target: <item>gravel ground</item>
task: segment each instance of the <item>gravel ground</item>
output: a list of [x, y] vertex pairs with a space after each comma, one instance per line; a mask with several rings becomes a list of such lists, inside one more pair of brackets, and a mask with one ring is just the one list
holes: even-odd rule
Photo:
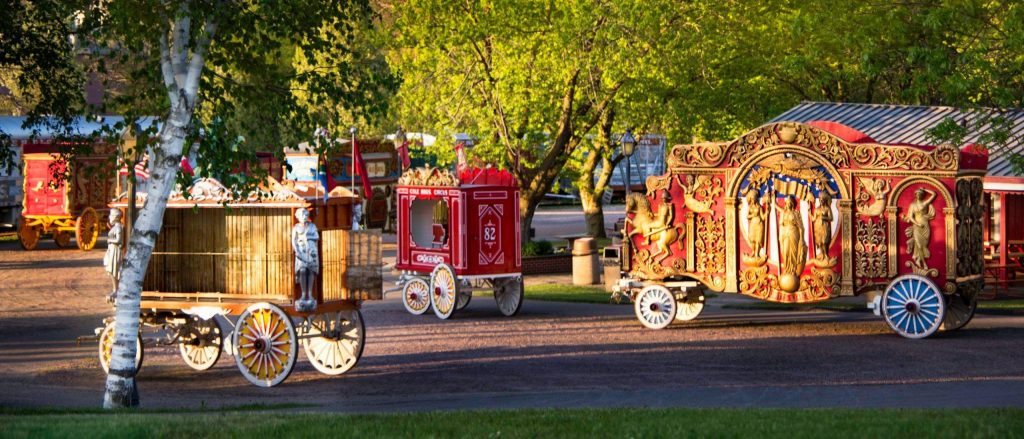
[[[312, 404], [313, 410], [368, 411], [533, 407], [624, 406], [881, 406], [916, 407], [1024, 405], [1024, 316], [980, 315], [964, 330], [917, 341], [901, 339], [870, 313], [811, 311], [782, 312], [723, 309], [714, 304], [727, 298], [720, 294], [698, 320], [661, 331], [644, 330], [634, 318], [630, 306], [527, 302], [517, 318], [502, 318], [491, 299], [479, 297], [451, 321], [408, 315], [393, 293], [385, 300], [364, 305], [368, 341], [360, 365], [342, 377], [329, 377], [316, 372], [301, 353], [293, 375], [278, 388], [262, 389], [250, 385], [239, 373], [231, 356], [224, 355], [210, 371], [195, 372], [182, 363], [175, 347], [149, 347], [138, 382], [144, 407], [185, 407], [291, 403]], [[108, 287], [101, 265], [103, 242], [94, 251], [59, 250], [46, 241], [36, 251], [24, 252], [13, 242], [0, 242], [0, 390], [0, 406], [99, 406], [105, 378], [97, 364], [95, 341], [76, 346], [76, 336], [90, 334], [111, 311], [102, 299]]]

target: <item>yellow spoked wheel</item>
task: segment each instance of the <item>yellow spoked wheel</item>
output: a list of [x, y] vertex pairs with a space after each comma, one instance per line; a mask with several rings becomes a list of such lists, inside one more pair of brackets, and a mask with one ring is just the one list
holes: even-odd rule
[[[99, 337], [98, 354], [101, 367], [105, 373], [109, 373], [109, 369], [115, 337], [115, 322], [111, 321], [104, 328]], [[137, 340], [135, 364], [136, 375], [141, 368], [144, 356], [143, 344], [140, 333]]]
[[54, 231], [53, 234], [53, 238], [56, 245], [60, 248], [65, 248], [69, 246], [71, 239], [71, 234], [66, 231]]
[[425, 280], [418, 278], [413, 278], [407, 282], [403, 287], [403, 302], [408, 312], [415, 315], [421, 315], [426, 312], [430, 305], [430, 299], [429, 286]]
[[210, 369], [218, 360], [221, 354], [223, 342], [222, 332], [214, 318], [206, 320], [190, 315], [189, 321], [185, 326], [180, 337], [179, 350], [184, 362], [193, 369], [202, 371]]
[[345, 310], [335, 313], [316, 314], [310, 317], [303, 327], [304, 336], [302, 343], [307, 357], [312, 365], [320, 372], [329, 375], [340, 375], [353, 368], [361, 357], [365, 340], [365, 330], [359, 310]]
[[430, 289], [431, 305], [438, 318], [445, 319], [449, 319], [456, 309], [456, 305], [458, 294], [458, 282], [451, 267], [445, 264], [441, 264], [436, 266], [431, 275], [431, 285]]
[[235, 360], [238, 367], [244, 377], [256, 386], [265, 387], [275, 386], [285, 380], [294, 368], [297, 354], [297, 340], [296, 331], [291, 319], [285, 312], [275, 305], [267, 303], [257, 303], [247, 308], [237, 321], [232, 340], [236, 350]]
[[77, 245], [81, 250], [86, 251], [91, 250], [95, 246], [99, 232], [99, 216], [93, 208], [87, 207], [77, 219], [75, 225], [75, 234]]
[[19, 242], [24, 250], [33, 250], [38, 243], [41, 232], [38, 226], [27, 225], [27, 219], [21, 218], [18, 232]]

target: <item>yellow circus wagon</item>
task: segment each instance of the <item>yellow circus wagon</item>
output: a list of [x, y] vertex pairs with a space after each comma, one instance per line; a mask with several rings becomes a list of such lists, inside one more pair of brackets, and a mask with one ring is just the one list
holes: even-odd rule
[[[363, 352], [365, 333], [361, 309], [362, 301], [382, 299], [380, 232], [351, 230], [353, 205], [359, 198], [340, 186], [325, 195], [323, 187], [314, 182], [278, 182], [270, 177], [255, 194], [244, 200], [234, 200], [229, 190], [212, 178], [196, 181], [187, 194], [173, 193], [168, 204], [163, 225], [147, 268], [141, 300], [141, 323], [137, 367], [141, 365], [143, 346], [176, 345], [185, 363], [196, 371], [212, 368], [224, 350], [232, 355], [241, 374], [254, 385], [268, 387], [281, 383], [294, 370], [300, 343], [309, 361], [318, 371], [330, 375], [342, 374], [355, 366]], [[99, 357], [104, 370], [108, 369], [114, 333], [114, 318], [108, 318], [99, 335]], [[127, 196], [120, 197], [110, 207], [125, 210], [128, 204]], [[145, 201], [140, 195], [137, 206]]]
[[907, 338], [924, 338], [941, 329], [952, 330], [964, 326], [974, 314], [977, 294], [983, 286], [983, 182], [988, 153], [974, 147], [895, 145], [863, 141], [867, 136], [839, 124], [782, 122], [765, 125], [728, 142], [674, 146], [667, 157], [668, 173], [647, 178], [645, 192], [631, 194], [627, 200], [622, 263], [623, 277], [615, 291], [632, 298], [637, 318], [648, 328], [661, 329], [676, 320], [694, 320], [704, 308], [704, 292], [736, 293], [771, 302], [805, 303], [861, 294], [894, 331]]

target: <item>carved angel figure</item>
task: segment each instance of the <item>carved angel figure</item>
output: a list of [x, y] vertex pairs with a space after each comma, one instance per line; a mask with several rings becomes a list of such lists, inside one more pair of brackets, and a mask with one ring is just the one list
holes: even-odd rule
[[761, 256], [761, 252], [764, 244], [765, 232], [765, 225], [767, 221], [768, 210], [762, 205], [758, 195], [758, 191], [753, 188], [748, 188], [746, 192], [747, 214], [748, 227], [747, 228], [747, 242], [751, 250], [751, 256], [756, 258]]
[[819, 204], [814, 210], [812, 217], [815, 257], [824, 260], [828, 258], [828, 250], [832, 240], [832, 226], [833, 216], [831, 206], [831, 197], [827, 191], [822, 190], [818, 199]]
[[781, 273], [799, 276], [806, 264], [806, 255], [807, 251], [803, 224], [799, 209], [796, 204], [795, 197], [790, 196], [785, 199], [782, 210], [779, 228], [779, 245], [781, 261]]
[[934, 208], [931, 204], [937, 195], [932, 191], [924, 188], [920, 188], [915, 191], [914, 199], [903, 218], [909, 225], [905, 231], [907, 239], [907, 251], [911, 256], [915, 265], [922, 268], [926, 266], [926, 262], [930, 255], [929, 245], [931, 233], [930, 223], [935, 217], [936, 213]]
[[295, 214], [298, 223], [294, 225], [291, 235], [291, 242], [295, 257], [294, 265], [296, 283], [300, 285], [302, 294], [295, 304], [297, 311], [306, 312], [314, 310], [316, 306], [316, 302], [313, 296], [313, 291], [318, 273], [320, 262], [318, 252], [318, 245], [319, 236], [317, 227], [309, 220], [309, 210], [300, 207]]

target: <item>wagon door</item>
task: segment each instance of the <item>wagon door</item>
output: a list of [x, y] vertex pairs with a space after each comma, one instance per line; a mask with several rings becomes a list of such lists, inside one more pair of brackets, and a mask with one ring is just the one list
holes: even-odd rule
[[25, 164], [26, 169], [25, 176], [25, 203], [23, 215], [65, 215], [67, 207], [65, 186], [63, 182], [55, 186], [51, 186], [52, 173], [50, 166], [52, 159], [48, 154], [41, 157], [26, 157]]

